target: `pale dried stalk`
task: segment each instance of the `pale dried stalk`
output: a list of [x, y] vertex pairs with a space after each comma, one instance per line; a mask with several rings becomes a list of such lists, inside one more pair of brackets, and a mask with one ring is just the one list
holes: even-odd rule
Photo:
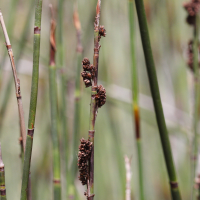
[[125, 161], [126, 177], [126, 193], [125, 191], [126, 195], [126, 200], [131, 200], [131, 178], [132, 174], [131, 169], [131, 161], [126, 154], [124, 157]]
[[20, 81], [18, 77], [17, 76], [16, 68], [15, 66], [14, 57], [11, 45], [9, 38], [4, 21], [3, 16], [1, 10], [0, 12], [0, 21], [3, 31], [6, 43], [6, 46], [8, 51], [8, 55], [9, 55], [12, 68], [15, 85], [16, 95], [17, 100], [18, 104], [18, 108], [20, 121], [20, 132], [22, 137], [23, 143], [23, 147], [25, 153], [26, 134], [26, 131], [25, 124], [23, 108], [22, 101], [20, 86]]

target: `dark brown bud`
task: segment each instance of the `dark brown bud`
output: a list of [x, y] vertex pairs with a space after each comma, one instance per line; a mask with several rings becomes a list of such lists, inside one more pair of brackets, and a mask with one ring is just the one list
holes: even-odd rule
[[100, 24], [99, 31], [99, 35], [105, 37], [106, 35], [106, 31], [104, 27], [105, 26], [101, 26]]
[[82, 62], [82, 65], [90, 65], [90, 62], [88, 58], [84, 58]]

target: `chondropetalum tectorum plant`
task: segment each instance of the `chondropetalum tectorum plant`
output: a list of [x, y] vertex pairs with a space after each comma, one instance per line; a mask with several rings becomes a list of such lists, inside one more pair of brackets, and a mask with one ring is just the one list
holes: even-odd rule
[[31, 93], [30, 104], [29, 113], [28, 128], [26, 140], [26, 145], [24, 159], [23, 172], [22, 179], [21, 196], [20, 200], [26, 200], [27, 198], [27, 192], [29, 175], [31, 159], [34, 130], [35, 122], [36, 109], [37, 101], [38, 86], [39, 74], [39, 67], [40, 47], [40, 38], [41, 26], [42, 6], [42, 0], [38, 0], [36, 1], [35, 10], [35, 16], [34, 37], [33, 58], [33, 65], [32, 82]]
[[173, 159], [172, 154], [168, 133], [166, 125], [162, 106], [161, 101], [159, 88], [157, 78], [154, 61], [151, 47], [150, 40], [147, 23], [143, 0], [135, 0], [135, 2], [137, 13], [139, 24], [140, 32], [143, 48], [146, 65], [151, 91], [156, 117], [157, 122], [160, 135], [161, 142], [163, 150], [166, 166], [168, 174], [170, 187], [171, 189], [171, 195], [173, 200], [181, 200], [181, 196], [179, 190], [175, 168]]
[[198, 135], [199, 115], [200, 91], [200, 86], [199, 65], [199, 21], [200, 1], [198, 0], [191, 0], [183, 5], [186, 10], [188, 15], [186, 19], [187, 23], [193, 27], [193, 40], [190, 40], [188, 44], [188, 66], [191, 70], [193, 72], [194, 92], [194, 108], [193, 113], [194, 111], [193, 122], [193, 132], [194, 132], [192, 140], [191, 159], [191, 200], [196, 199], [197, 195], [195, 194], [197, 191], [194, 186], [194, 181], [196, 174], [197, 163], [198, 155]]
[[[78, 161], [78, 165], [80, 173], [80, 177], [79, 178], [83, 184], [87, 184], [87, 191], [85, 194], [88, 200], [93, 200], [94, 196], [94, 142], [95, 124], [97, 112], [98, 108], [105, 104], [106, 100], [106, 92], [102, 85], [97, 86], [98, 74], [99, 53], [100, 47], [99, 43], [101, 36], [105, 37], [106, 33], [104, 26], [99, 26], [100, 16], [101, 0], [98, 0], [96, 8], [96, 15], [94, 25], [94, 47], [93, 66], [90, 62], [88, 58], [84, 58], [82, 62], [83, 70], [81, 74], [86, 87], [92, 86], [91, 93], [90, 114], [90, 118], [89, 129], [88, 140], [82, 139], [79, 148]], [[82, 165], [86, 166], [84, 171]], [[80, 162], [84, 161], [83, 163]]]
[[49, 87], [50, 93], [51, 113], [51, 131], [53, 147], [53, 181], [54, 199], [56, 200], [60, 200], [61, 198], [61, 190], [60, 171], [60, 160], [59, 141], [58, 137], [57, 118], [57, 93], [56, 74], [56, 66], [55, 59], [56, 49], [55, 34], [56, 24], [55, 20], [53, 16], [53, 9], [51, 4], [50, 6], [52, 18], [51, 20], [50, 35], [50, 55], [49, 74]]

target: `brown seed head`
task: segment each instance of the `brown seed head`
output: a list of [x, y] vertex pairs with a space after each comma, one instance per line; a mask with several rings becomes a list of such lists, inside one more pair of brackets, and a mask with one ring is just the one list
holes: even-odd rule
[[105, 37], [106, 35], [106, 31], [104, 27], [105, 26], [100, 25], [99, 30], [99, 35]]
[[80, 141], [81, 144], [79, 145], [78, 162], [78, 166], [80, 174], [79, 179], [83, 185], [86, 185], [87, 184], [87, 180], [89, 176], [89, 167], [88, 162], [90, 158], [92, 148], [92, 144], [89, 140], [85, 140], [83, 137]]
[[95, 98], [97, 102], [98, 107], [100, 107], [104, 105], [106, 101], [106, 92], [105, 88], [101, 85], [98, 85], [100, 86], [97, 86], [97, 93], [95, 97]]
[[84, 58], [82, 62], [82, 65], [90, 65], [90, 62], [88, 58]]

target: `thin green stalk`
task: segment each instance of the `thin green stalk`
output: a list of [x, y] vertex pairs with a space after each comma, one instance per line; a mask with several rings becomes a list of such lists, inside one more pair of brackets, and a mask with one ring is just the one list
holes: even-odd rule
[[77, 159], [76, 150], [78, 149], [80, 132], [80, 121], [81, 103], [80, 98], [81, 98], [80, 79], [81, 67], [82, 55], [83, 47], [82, 49], [81, 38], [81, 27], [78, 14], [77, 7], [76, 10], [74, 12], [74, 24], [76, 29], [77, 37], [77, 49], [76, 47], [77, 55], [77, 62], [75, 82], [75, 100], [74, 121], [73, 140], [73, 159], [71, 169], [72, 177], [73, 181], [75, 180], [77, 172]]
[[60, 200], [61, 198], [61, 182], [60, 178], [61, 174], [60, 169], [60, 158], [59, 141], [58, 137], [57, 118], [57, 94], [56, 75], [55, 55], [56, 51], [55, 36], [55, 27], [56, 27], [54, 18], [51, 21], [50, 40], [50, 57], [49, 76], [49, 88], [50, 92], [51, 112], [51, 129], [53, 148], [53, 181], [54, 199], [56, 200]]
[[5, 200], [7, 199], [6, 194], [5, 179], [5, 173], [4, 164], [2, 159], [1, 144], [0, 145], [0, 198], [1, 200]]
[[158, 84], [154, 61], [151, 48], [149, 35], [148, 30], [146, 17], [143, 0], [135, 0], [136, 7], [138, 18], [143, 48], [146, 64], [149, 81], [155, 110], [157, 122], [159, 130], [162, 146], [166, 165], [169, 179], [170, 180], [170, 184], [172, 199], [175, 200], [181, 200], [181, 196], [179, 190], [176, 174], [173, 160], [172, 155], [170, 143], [167, 129], [163, 112]]
[[36, 0], [35, 15], [34, 38], [33, 59], [33, 63], [32, 84], [31, 90], [30, 107], [29, 112], [28, 129], [26, 143], [25, 153], [24, 158], [23, 175], [22, 179], [21, 196], [21, 200], [26, 200], [27, 198], [27, 192], [29, 175], [31, 159], [32, 149], [34, 131], [35, 123], [36, 108], [37, 102], [38, 85], [39, 73], [39, 66], [40, 46], [40, 34], [41, 26], [42, 6], [42, 0], [38, 0], [37, 2]]
[[136, 64], [135, 55], [135, 41], [134, 43], [135, 34], [134, 29], [135, 31], [134, 22], [134, 5], [133, 0], [129, 0], [129, 16], [130, 36], [131, 59], [132, 81], [132, 102], [133, 114], [135, 126], [135, 136], [137, 144], [138, 169], [139, 173], [139, 183], [140, 199], [142, 200], [146, 199], [144, 197], [144, 191], [143, 174], [143, 170], [142, 153], [141, 142], [140, 123], [140, 115], [138, 99], [139, 94], [138, 89], [138, 80]]
[[63, 34], [63, 14], [64, 4], [64, 0], [59, 0], [58, 24], [57, 45], [57, 57], [58, 59], [57, 64], [59, 71], [60, 84], [61, 86], [60, 90], [61, 90], [60, 94], [60, 98], [61, 100], [59, 112], [60, 112], [61, 132], [62, 143], [63, 153], [65, 155], [63, 155], [65, 162], [66, 174], [67, 172], [67, 171], [69, 160], [69, 140], [67, 123], [66, 108], [67, 110], [66, 99], [66, 74], [64, 68], [64, 53]]
[[196, 25], [194, 26], [194, 30], [193, 49], [193, 57], [194, 75], [194, 91], [195, 95], [194, 102], [194, 112], [193, 127], [194, 133], [192, 145], [192, 150], [191, 165], [192, 163], [191, 170], [191, 179], [192, 185], [191, 183], [192, 189], [191, 200], [196, 199], [196, 190], [194, 187], [194, 180], [196, 176], [196, 172], [198, 153], [198, 132], [199, 112], [200, 94], [200, 83], [199, 76], [198, 57], [199, 51], [198, 53], [199, 45], [199, 39], [198, 41], [199, 33], [199, 18], [200, 17], [196, 16]]

